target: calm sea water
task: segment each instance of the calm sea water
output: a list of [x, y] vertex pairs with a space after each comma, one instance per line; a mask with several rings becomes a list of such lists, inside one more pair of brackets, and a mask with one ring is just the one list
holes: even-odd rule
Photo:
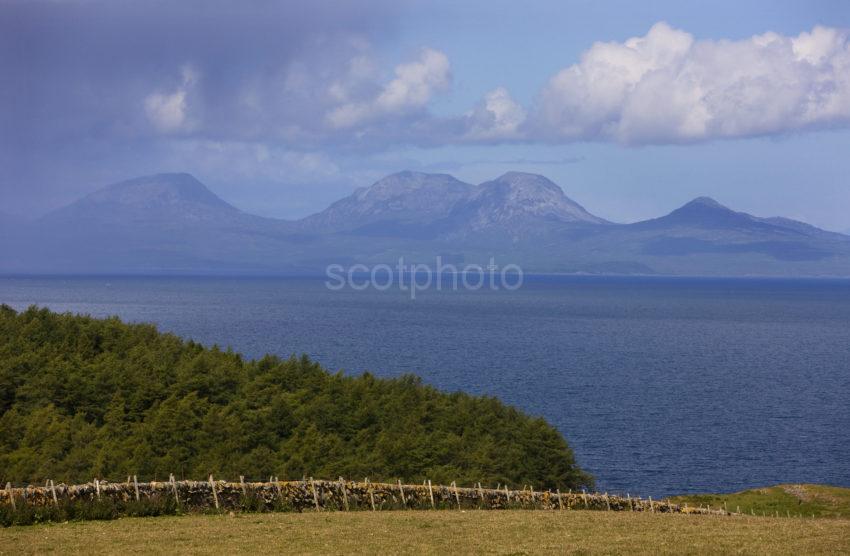
[[54, 309], [157, 323], [161, 328], [207, 344], [230, 346], [247, 355], [307, 353], [331, 369], [357, 373], [367, 369], [383, 377], [412, 372], [441, 389], [492, 395], [550, 421], [568, 438], [581, 465], [597, 477], [599, 489], [656, 496], [699, 491], [728, 491], [781, 482], [818, 482], [850, 486], [850, 281], [812, 280], [593, 278], [588, 277], [528, 278], [520, 291], [420, 291], [415, 301], [399, 290], [328, 291], [321, 279], [55, 277], [49, 278], [0, 278], [0, 301], [20, 309], [34, 303]]

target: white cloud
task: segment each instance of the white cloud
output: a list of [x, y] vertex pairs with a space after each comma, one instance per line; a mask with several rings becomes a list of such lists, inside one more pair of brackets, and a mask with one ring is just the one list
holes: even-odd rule
[[743, 40], [699, 40], [662, 22], [653, 26], [645, 36], [630, 39], [622, 43], [597, 43], [584, 53], [580, 62], [557, 73], [543, 90], [525, 131], [527, 139], [570, 140], [612, 140], [628, 144], [685, 142], [778, 133], [850, 123], [850, 47], [846, 33], [821, 26], [792, 38], [768, 32]]
[[146, 97], [144, 103], [147, 117], [158, 131], [164, 133], [171, 133], [189, 130], [192, 126], [187, 113], [188, 109], [187, 98], [188, 92], [197, 80], [197, 73], [189, 66], [184, 66], [181, 71], [182, 81], [181, 85], [172, 93], [155, 92]]
[[[327, 113], [326, 119], [330, 126], [337, 129], [350, 128], [363, 122], [384, 116], [402, 116], [425, 107], [435, 93], [447, 89], [451, 80], [451, 74], [449, 60], [445, 54], [433, 49], [427, 48], [422, 50], [418, 60], [398, 65], [395, 69], [395, 78], [388, 83], [373, 97], [366, 100], [347, 102], [334, 108]], [[336, 82], [330, 92], [336, 98], [345, 99], [349, 96], [342, 85]]]
[[490, 140], [509, 139], [519, 137], [518, 132], [520, 126], [526, 120], [526, 110], [515, 101], [504, 87], [499, 87], [486, 94], [484, 98], [474, 110], [468, 114], [470, 120], [467, 138], [471, 140]]

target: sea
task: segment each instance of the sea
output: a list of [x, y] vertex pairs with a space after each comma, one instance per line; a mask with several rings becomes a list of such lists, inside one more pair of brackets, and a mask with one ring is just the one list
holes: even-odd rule
[[595, 476], [599, 491], [656, 497], [695, 492], [727, 492], [780, 483], [824, 483], [850, 487], [850, 279], [731, 279], [567, 276], [525, 276], [520, 289], [427, 289], [412, 296], [399, 288], [329, 289], [323, 277], [128, 277], [116, 276], [0, 277], [0, 301], [20, 310], [34, 304], [62, 312], [118, 316], [128, 321], [155, 323], [159, 328], [208, 345], [228, 346], [248, 356], [307, 354], [330, 370], [356, 374], [366, 371], [385, 378], [412, 372], [439, 389], [492, 396], [550, 422], [566, 437], [580, 466]]

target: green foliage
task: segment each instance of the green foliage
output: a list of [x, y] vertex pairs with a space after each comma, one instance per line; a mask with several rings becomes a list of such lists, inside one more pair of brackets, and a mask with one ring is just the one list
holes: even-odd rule
[[804, 484], [784, 484], [727, 494], [707, 494], [685, 495], [672, 498], [672, 502], [694, 506], [706, 505], [717, 508], [725, 506], [730, 512], [740, 510], [743, 514], [748, 514], [785, 517], [789, 515], [796, 516], [837, 517], [850, 518], [850, 489], [826, 485]]
[[84, 482], [96, 477], [122, 481], [129, 475], [162, 480], [172, 473], [182, 478], [245, 476], [251, 478], [351, 477], [418, 482], [428, 478], [436, 482], [533, 484], [536, 488], [578, 488], [591, 485], [591, 478], [575, 465], [573, 454], [562, 436], [542, 419], [531, 418], [493, 398], [441, 393], [413, 376], [381, 380], [367, 373], [357, 377], [329, 373], [306, 357], [284, 360], [271, 356], [248, 362], [237, 354], [184, 341], [174, 335], [159, 333], [154, 326], [56, 313], [33, 307], [19, 314], [7, 306], [0, 306], [0, 482], [42, 482], [47, 478], [68, 482]]
[[100, 520], [112, 520], [123, 516], [130, 517], [146, 517], [151, 516], [174, 515], [178, 514], [179, 510], [172, 499], [162, 498], [124, 501], [116, 501], [109, 499], [89, 501], [79, 501], [69, 502], [63, 499], [56, 505], [51, 504], [43, 506], [29, 505], [24, 503], [19, 499], [15, 510], [8, 504], [0, 505], [0, 526], [27, 525], [50, 522], [55, 523], [67, 521]]

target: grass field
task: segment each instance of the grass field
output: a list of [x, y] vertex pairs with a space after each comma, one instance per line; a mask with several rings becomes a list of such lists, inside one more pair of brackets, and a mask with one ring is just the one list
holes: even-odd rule
[[567, 511], [426, 511], [295, 513], [216, 515], [198, 515], [152, 518], [127, 518], [106, 522], [79, 522], [0, 529], [0, 554], [82, 553], [86, 554], [149, 553], [247, 554], [252, 553], [478, 553], [501, 554], [574, 553], [686, 553], [731, 552], [785, 554], [850, 553], [850, 520], [670, 515], [621, 512]]
[[682, 496], [670, 499], [675, 502], [681, 504], [687, 503], [691, 506], [709, 505], [713, 507], [723, 507], [725, 503], [728, 510], [734, 512], [740, 507], [741, 512], [770, 515], [778, 514], [782, 516], [801, 514], [808, 517], [841, 517], [850, 518], [850, 489], [825, 485], [805, 484], [786, 484], [756, 489], [730, 494], [713, 494]]

